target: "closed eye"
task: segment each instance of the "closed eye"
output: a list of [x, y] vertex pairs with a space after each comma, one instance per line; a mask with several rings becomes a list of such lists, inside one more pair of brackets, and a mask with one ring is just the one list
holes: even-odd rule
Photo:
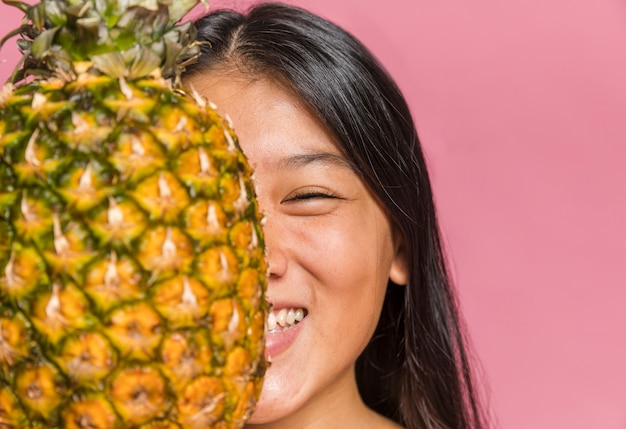
[[326, 189], [305, 189], [295, 190], [288, 195], [281, 201], [281, 205], [285, 213], [294, 216], [319, 216], [329, 214], [333, 212], [338, 208], [340, 203], [346, 199]]
[[293, 195], [282, 201], [284, 202], [297, 201], [306, 200], [319, 199], [330, 198], [328, 199], [337, 198], [341, 198], [334, 194], [325, 192], [313, 191], [309, 192], [300, 192]]

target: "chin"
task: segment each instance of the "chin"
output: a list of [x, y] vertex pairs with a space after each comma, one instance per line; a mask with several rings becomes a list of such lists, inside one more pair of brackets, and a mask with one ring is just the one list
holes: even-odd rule
[[[262, 394], [250, 418], [246, 423], [250, 425], [260, 425], [264, 424], [275, 423], [288, 418], [297, 406], [293, 403], [289, 403], [285, 400], [286, 398], [281, 399], [275, 398], [272, 399], [264, 398]], [[286, 428], [290, 426], [282, 426]]]

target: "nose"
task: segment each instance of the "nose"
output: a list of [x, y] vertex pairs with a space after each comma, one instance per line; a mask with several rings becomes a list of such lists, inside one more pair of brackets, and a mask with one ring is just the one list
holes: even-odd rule
[[267, 256], [269, 268], [270, 280], [279, 278], [283, 276], [287, 269], [287, 257], [283, 247], [284, 240], [283, 242], [284, 229], [281, 228], [277, 219], [273, 218], [272, 214], [266, 214], [265, 221], [263, 227], [265, 242], [267, 250]]

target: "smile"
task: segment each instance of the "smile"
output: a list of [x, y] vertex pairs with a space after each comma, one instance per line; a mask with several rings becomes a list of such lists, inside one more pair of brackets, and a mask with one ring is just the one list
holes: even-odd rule
[[306, 317], [306, 309], [300, 308], [284, 308], [277, 311], [270, 311], [268, 314], [266, 324], [266, 333], [271, 334], [285, 331], [296, 325]]

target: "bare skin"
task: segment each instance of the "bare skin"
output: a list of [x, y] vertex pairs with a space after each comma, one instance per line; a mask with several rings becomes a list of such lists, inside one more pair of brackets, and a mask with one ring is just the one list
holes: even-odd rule
[[407, 283], [407, 271], [401, 243], [380, 206], [340, 152], [333, 138], [293, 93], [274, 80], [256, 77], [255, 81], [235, 70], [219, 70], [191, 78], [188, 83], [218, 106], [220, 112], [231, 117], [241, 145], [253, 168], [259, 204], [267, 219], [264, 229], [270, 268], [268, 296], [276, 314], [282, 309], [302, 310], [306, 316], [288, 329], [266, 333], [267, 352], [272, 363], [268, 371], [259, 403], [247, 427], [254, 428], [396, 428], [400, 427], [367, 408], [359, 397], [353, 364], [372, 336], [381, 310], [388, 278], [399, 284]]

